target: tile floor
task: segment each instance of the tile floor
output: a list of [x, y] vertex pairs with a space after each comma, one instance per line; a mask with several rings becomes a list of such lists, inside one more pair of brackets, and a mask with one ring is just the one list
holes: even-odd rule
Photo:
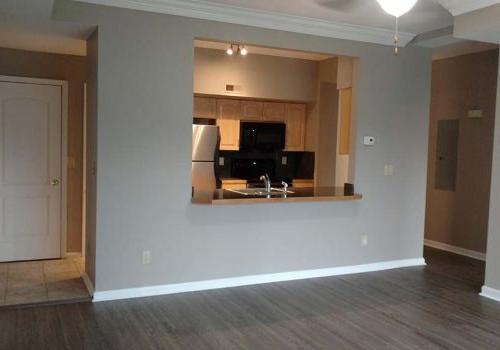
[[87, 290], [81, 278], [81, 273], [83, 270], [84, 263], [82, 258], [69, 258], [65, 259], [4, 263], [0, 263], [0, 306], [8, 306], [26, 304], [49, 302], [83, 300], [90, 298]]

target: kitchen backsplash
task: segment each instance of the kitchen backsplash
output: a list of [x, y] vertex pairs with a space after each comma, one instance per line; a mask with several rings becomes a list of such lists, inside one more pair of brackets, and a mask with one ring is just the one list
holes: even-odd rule
[[314, 152], [290, 152], [280, 151], [272, 153], [259, 152], [225, 151], [220, 151], [217, 160], [216, 171], [218, 178], [229, 178], [234, 177], [232, 169], [234, 160], [243, 159], [253, 159], [257, 160], [262, 159], [272, 159], [275, 163], [275, 177], [294, 179], [314, 179], [314, 168], [315, 156]]

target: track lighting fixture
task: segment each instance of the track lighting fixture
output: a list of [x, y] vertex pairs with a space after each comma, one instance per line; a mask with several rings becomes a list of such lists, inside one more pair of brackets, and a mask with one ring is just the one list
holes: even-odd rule
[[236, 44], [230, 44], [226, 51], [226, 54], [230, 56], [234, 55], [235, 52], [241, 54], [239, 55], [244, 56], [248, 55], [248, 50], [244, 45]]

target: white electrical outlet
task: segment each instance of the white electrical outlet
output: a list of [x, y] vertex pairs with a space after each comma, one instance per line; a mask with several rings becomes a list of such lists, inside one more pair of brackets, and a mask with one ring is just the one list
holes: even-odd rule
[[393, 176], [394, 174], [394, 166], [389, 164], [390, 165], [385, 165], [384, 168], [384, 175], [387, 176]]
[[146, 265], [147, 264], [151, 264], [152, 256], [151, 257], [151, 252], [148, 250], [144, 250], [142, 254], [142, 264]]
[[363, 246], [367, 246], [368, 244], [368, 235], [362, 235], [361, 238], [361, 245]]
[[224, 157], [219, 157], [219, 166], [224, 166], [225, 162], [225, 161]]
[[287, 165], [287, 157], [286, 156], [282, 156], [282, 159], [281, 164], [283, 165]]

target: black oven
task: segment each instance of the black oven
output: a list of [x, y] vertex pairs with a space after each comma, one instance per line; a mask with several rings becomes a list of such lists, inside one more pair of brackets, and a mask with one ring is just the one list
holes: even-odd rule
[[269, 151], [282, 150], [285, 148], [286, 126], [284, 123], [265, 123], [245, 122], [241, 122], [240, 129], [240, 150], [256, 150]]

